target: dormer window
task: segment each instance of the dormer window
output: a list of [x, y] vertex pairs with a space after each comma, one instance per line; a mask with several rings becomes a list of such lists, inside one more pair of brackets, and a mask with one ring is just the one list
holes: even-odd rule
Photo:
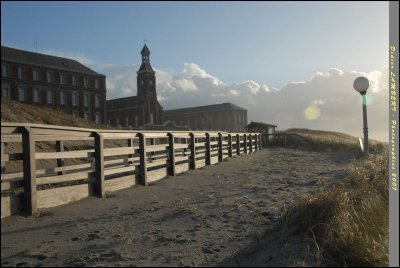
[[149, 84], [152, 85], [152, 81], [150, 79]]
[[143, 85], [144, 83], [143, 79], [142, 81], [141, 79], [140, 84]]

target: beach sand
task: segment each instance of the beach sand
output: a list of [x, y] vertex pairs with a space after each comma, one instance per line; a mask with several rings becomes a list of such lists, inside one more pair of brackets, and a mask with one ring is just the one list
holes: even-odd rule
[[[303, 260], [297, 261], [296, 252], [308, 250], [304, 237], [286, 236], [289, 232], [276, 230], [276, 225], [285, 208], [300, 198], [312, 194], [317, 180], [321, 179], [326, 186], [340, 181], [344, 174], [344, 168], [354, 156], [348, 152], [309, 152], [291, 149], [274, 148], [262, 150], [253, 154], [226, 159], [221, 163], [196, 170], [192, 170], [174, 177], [170, 176], [150, 186], [137, 185], [130, 188], [114, 192], [105, 199], [90, 197], [70, 204], [42, 210], [37, 216], [26, 217], [18, 215], [11, 216], [1, 220], [1, 266], [216, 266], [245, 265], [280, 266], [307, 265]], [[263, 245], [263, 251], [252, 254], [248, 252], [252, 247]]]

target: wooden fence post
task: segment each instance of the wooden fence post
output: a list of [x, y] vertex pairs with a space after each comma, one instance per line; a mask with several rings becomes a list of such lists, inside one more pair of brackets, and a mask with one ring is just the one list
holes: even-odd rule
[[193, 170], [197, 169], [196, 168], [196, 148], [195, 143], [196, 143], [195, 139], [195, 135], [192, 133], [190, 133], [190, 147], [191, 151], [190, 160], [190, 168]]
[[[129, 138], [131, 139], [128, 139], [128, 147], [133, 147], [134, 145], [134, 141], [133, 143], [134, 139], [133, 138]], [[134, 154], [129, 154], [128, 157], [129, 158], [133, 158], [134, 156]], [[128, 159], [128, 164], [133, 164], [133, 160], [130, 160]], [[134, 150], [133, 151], [134, 153]]]
[[251, 150], [249, 150], [251, 154], [253, 151], [253, 135], [251, 134], [249, 134], [249, 148]]
[[258, 145], [259, 146], [259, 150], [262, 150], [262, 134], [259, 134]]
[[223, 148], [222, 137], [222, 133], [218, 133], [218, 146], [219, 144], [218, 153], [218, 161], [221, 162], [223, 161]]
[[144, 133], [138, 133], [139, 137], [139, 141], [140, 157], [140, 167], [141, 179], [141, 183], [144, 185], [148, 185], [147, 180], [147, 164], [146, 145], [146, 138]]
[[244, 134], [244, 153], [247, 154], [248, 153], [247, 146], [247, 136], [248, 135]]
[[255, 134], [255, 151], [259, 150], [258, 149], [258, 134]]
[[237, 138], [236, 147], [237, 153], [236, 151], [237, 155], [239, 155], [241, 154], [241, 149], [240, 138], [240, 134], [237, 134], [236, 136]]
[[102, 134], [98, 132], [94, 132], [93, 135], [94, 135], [95, 149], [95, 171], [96, 177], [95, 188], [98, 194], [101, 198], [105, 198], [105, 187], [104, 182], [105, 178], [104, 171], [104, 139]]
[[169, 164], [169, 175], [175, 176], [175, 161], [174, 136], [172, 133], [168, 133], [169, 145], [169, 160], [168, 158]]
[[[63, 152], [64, 150], [64, 142], [60, 140], [61, 141], [56, 141], [56, 151], [59, 152]], [[57, 167], [63, 167], [64, 165], [64, 159], [60, 158], [57, 158]], [[56, 174], [61, 175], [65, 174], [65, 171], [60, 171]]]
[[[3, 156], [5, 153], [5, 143], [3, 142], [1, 142], [1, 160], [3, 160]], [[1, 174], [4, 174], [5, 172], [5, 161], [1, 161]]]
[[205, 160], [206, 164], [207, 165], [211, 165], [211, 141], [210, 134], [208, 133], [206, 133], [206, 162]]
[[232, 157], [232, 135], [230, 134], [228, 134], [228, 156], [231, 157]]
[[37, 200], [36, 177], [36, 169], [35, 150], [34, 131], [29, 127], [22, 127], [22, 139], [23, 155], [23, 159], [24, 197], [24, 209], [30, 216], [37, 212]]

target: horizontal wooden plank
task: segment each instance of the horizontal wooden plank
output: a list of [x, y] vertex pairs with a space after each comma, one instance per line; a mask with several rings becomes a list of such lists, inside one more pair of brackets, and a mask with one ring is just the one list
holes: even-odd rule
[[110, 175], [118, 173], [126, 172], [135, 171], [137, 165], [127, 165], [129, 166], [115, 168], [105, 169], [104, 171], [104, 175]]
[[58, 183], [63, 182], [72, 181], [91, 178], [94, 176], [95, 172], [93, 171], [86, 171], [82, 172], [79, 172], [62, 175], [58, 175], [46, 177], [37, 178], [37, 185], [49, 184], [54, 183]]
[[168, 144], [163, 144], [161, 145], [150, 145], [146, 146], [146, 152], [151, 152], [160, 151], [167, 150], [169, 146]]
[[127, 133], [114, 133], [116, 132], [107, 133], [101, 132], [101, 136], [102, 135], [104, 139], [137, 139], [138, 141], [138, 134], [137, 132]]
[[175, 174], [177, 174], [185, 172], [189, 170], [189, 163], [185, 163], [183, 164], [175, 165]]
[[206, 142], [201, 142], [199, 143], [195, 143], [196, 148], [197, 147], [202, 146], [206, 146]]
[[41, 153], [36, 153], [35, 156], [36, 159], [46, 159], [71, 158], [84, 158], [93, 157], [94, 155], [94, 149], [90, 150], [81, 150], [75, 151], [61, 152]]
[[1, 161], [4, 162], [12, 161], [23, 160], [23, 154], [21, 153], [14, 153], [12, 154], [2, 154], [1, 157]]
[[1, 175], [1, 183], [6, 182], [22, 180], [23, 176], [23, 172], [14, 172], [16, 173], [2, 174]]
[[36, 135], [35, 134], [34, 139], [36, 142], [45, 141], [94, 141], [94, 137], [84, 137], [70, 136], [52, 135]]
[[131, 157], [133, 158], [128, 158], [116, 159], [104, 161], [104, 164], [105, 166], [110, 165], [121, 164], [125, 164], [129, 162], [127, 161], [135, 162], [133, 163], [141, 161], [139, 157]]
[[129, 176], [124, 176], [122, 177], [105, 180], [105, 191], [108, 192], [108, 191], [111, 192], [123, 189], [128, 188], [136, 184], [136, 176], [134, 175], [127, 175]]
[[186, 160], [189, 160], [189, 156], [175, 156], [175, 162]]
[[89, 196], [93, 195], [94, 191], [92, 182], [87, 184], [76, 185], [37, 191], [37, 208], [48, 208], [57, 206], [61, 205], [80, 200]]
[[129, 146], [131, 147], [126, 147], [108, 148], [104, 149], [104, 156], [110, 156], [121, 155], [134, 154], [136, 149], [137, 151], [139, 148], [139, 146]]
[[164, 132], [155, 133], [155, 132], [145, 132], [143, 133], [146, 139], [149, 138], [163, 138], [168, 137], [168, 133]]
[[23, 209], [24, 195], [23, 193], [18, 193], [18, 194], [5, 197], [1, 197], [1, 218], [20, 213]]
[[174, 147], [174, 149], [182, 149], [185, 148], [183, 149], [189, 148], [190, 144], [176, 144], [175, 142]]
[[168, 176], [167, 172], [167, 168], [161, 168], [159, 169], [147, 172], [147, 182], [150, 183], [151, 183], [166, 177]]
[[37, 135], [58, 135], [62, 136], [79, 137], [89, 137], [91, 136], [93, 132], [91, 131], [79, 131], [69, 130], [59, 129], [39, 128], [34, 128], [34, 134]]
[[1, 188], [2, 192], [4, 190], [8, 190], [20, 187], [23, 187], [23, 180], [21, 179], [22, 180], [7, 182], [2, 182], [1, 184]]
[[2, 132], [1, 137], [1, 142], [3, 143], [8, 142], [10, 143], [15, 142], [22, 142], [22, 134], [3, 134]]
[[153, 155], [151, 156], [151, 160], [166, 159], [168, 155], [166, 154], [160, 154], [158, 155]]
[[149, 168], [156, 166], [163, 165], [165, 165], [167, 163], [167, 159], [162, 159], [164, 160], [160, 160], [154, 161], [149, 163], [149, 162], [146, 164], [148, 169]]

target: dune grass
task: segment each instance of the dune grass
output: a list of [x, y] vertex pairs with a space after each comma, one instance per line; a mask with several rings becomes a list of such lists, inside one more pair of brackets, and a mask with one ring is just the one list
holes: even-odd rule
[[315, 256], [315, 265], [320, 266], [388, 266], [388, 231], [389, 225], [388, 160], [388, 153], [384, 151], [378, 154], [370, 154], [351, 163], [346, 170], [346, 178], [342, 183], [330, 189], [322, 191], [319, 184], [311, 197], [302, 200], [288, 210], [285, 217], [288, 227], [295, 227], [297, 233], [305, 233], [307, 237], [314, 241], [315, 246], [312, 252]]
[[[305, 129], [288, 129], [280, 134], [286, 133], [286, 139], [284, 135], [278, 136], [272, 144], [275, 146], [286, 146], [286, 147], [312, 151], [338, 151], [342, 150], [360, 152], [360, 146], [358, 138], [347, 134], [337, 132]], [[386, 144], [373, 140], [369, 140], [369, 144], [371, 152], [374, 153], [382, 151]]]

